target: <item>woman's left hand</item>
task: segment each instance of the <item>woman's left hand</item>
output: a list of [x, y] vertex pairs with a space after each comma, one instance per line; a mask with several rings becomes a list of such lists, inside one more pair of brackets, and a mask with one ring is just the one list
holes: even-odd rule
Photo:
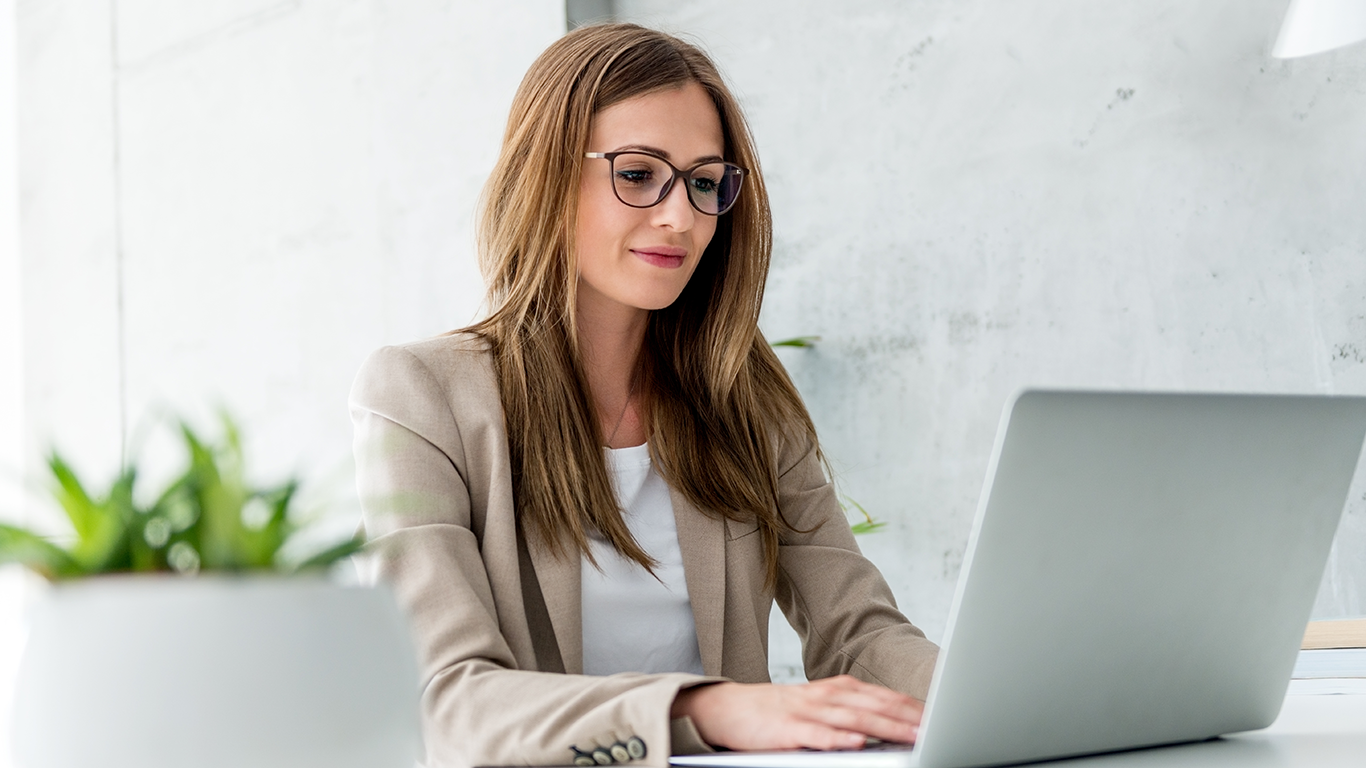
[[805, 748], [824, 749], [862, 748], [868, 738], [910, 743], [915, 741], [924, 705], [920, 700], [844, 675], [799, 685], [717, 683], [680, 691], [670, 712], [673, 717], [689, 716], [706, 743], [734, 750], [760, 750]]

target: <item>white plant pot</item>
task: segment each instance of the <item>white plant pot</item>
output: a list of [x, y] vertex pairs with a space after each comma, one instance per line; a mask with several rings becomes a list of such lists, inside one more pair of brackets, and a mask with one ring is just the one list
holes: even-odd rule
[[307, 768], [411, 768], [419, 755], [418, 676], [405, 620], [387, 588], [343, 587], [318, 578], [113, 576], [59, 585], [34, 606], [14, 699], [13, 742], [16, 768]]

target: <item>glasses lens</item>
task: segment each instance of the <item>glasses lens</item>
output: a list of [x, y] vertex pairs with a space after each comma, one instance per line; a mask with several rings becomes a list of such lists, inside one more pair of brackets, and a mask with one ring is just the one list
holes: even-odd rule
[[727, 163], [710, 163], [699, 166], [691, 171], [688, 186], [689, 195], [693, 203], [702, 211], [709, 214], [718, 215], [729, 210], [737, 200], [743, 176], [742, 170], [737, 166]]
[[623, 153], [614, 158], [612, 179], [616, 194], [620, 200], [628, 205], [639, 207], [647, 207], [655, 204], [661, 199], [663, 187], [673, 178], [673, 171], [663, 160], [649, 155], [633, 153]]

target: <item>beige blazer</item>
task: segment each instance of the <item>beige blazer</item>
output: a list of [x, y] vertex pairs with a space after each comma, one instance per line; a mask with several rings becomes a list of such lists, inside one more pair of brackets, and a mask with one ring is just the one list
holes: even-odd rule
[[771, 606], [775, 599], [802, 638], [806, 674], [813, 679], [847, 673], [924, 699], [938, 649], [896, 609], [892, 593], [874, 566], [862, 557], [811, 445], [787, 444], [779, 450], [780, 504], [786, 519], [809, 534], [788, 533], [781, 541], [777, 590], [765, 591], [761, 540], [755, 523], [737, 523], [700, 511], [675, 492], [672, 500], [705, 677], [686, 674], [582, 675], [580, 558], [560, 558], [518, 535], [503, 415], [491, 358], [481, 340], [462, 333], [376, 351], [364, 364], [350, 393], [358, 482], [367, 533], [374, 542], [379, 576], [390, 584], [409, 615], [424, 682], [421, 705], [428, 766], [571, 764], [591, 759], [664, 766], [670, 754], [708, 750], [688, 720], [669, 721], [670, 705], [680, 689], [711, 680], [768, 682], [767, 634]]

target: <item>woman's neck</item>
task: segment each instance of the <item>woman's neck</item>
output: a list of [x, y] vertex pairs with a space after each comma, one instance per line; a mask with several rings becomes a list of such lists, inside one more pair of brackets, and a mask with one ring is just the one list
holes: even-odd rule
[[597, 411], [603, 438], [609, 447], [624, 447], [642, 444], [645, 440], [644, 423], [636, 409], [639, 393], [634, 386], [638, 378], [639, 362], [649, 315], [649, 311], [620, 305], [610, 307], [581, 302], [577, 314], [578, 335], [585, 376]]

